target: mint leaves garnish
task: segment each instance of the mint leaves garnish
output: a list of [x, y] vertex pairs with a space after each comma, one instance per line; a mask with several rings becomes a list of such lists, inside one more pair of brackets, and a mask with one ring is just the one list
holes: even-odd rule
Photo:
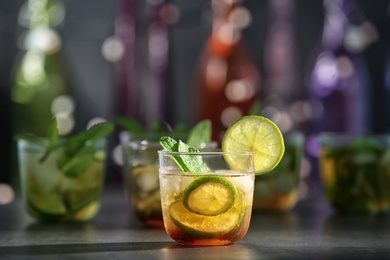
[[138, 122], [135, 120], [129, 118], [119, 117], [116, 119], [117, 124], [127, 131], [139, 135], [137, 134], [142, 134], [145, 130], [143, 126]]
[[[181, 139], [187, 136], [188, 131], [186, 126], [182, 123], [178, 123], [173, 127], [167, 123], [163, 122], [153, 121], [152, 122], [149, 129], [147, 129], [137, 121], [133, 119], [124, 117], [117, 117], [116, 122], [123, 130], [127, 131], [132, 134], [135, 138], [140, 139], [145, 138], [149, 139], [158, 137], [158, 139], [162, 136], [173, 136], [174, 138]], [[211, 142], [211, 120], [203, 120], [193, 127], [189, 133], [186, 143], [191, 146], [196, 147], [200, 149], [207, 147]]]
[[185, 125], [180, 123], [177, 124], [173, 127], [167, 123], [163, 122], [159, 122], [155, 120], [151, 122], [150, 129], [145, 128], [142, 124], [135, 120], [130, 118], [122, 117], [117, 117], [115, 121], [123, 130], [127, 131], [133, 135], [137, 138], [142, 138], [146, 137], [146, 138], [150, 137], [150, 134], [155, 134], [159, 136], [171, 134], [178, 135], [182, 135], [188, 131]]
[[211, 128], [212, 128], [210, 120], [204, 120], [195, 125], [192, 129], [189, 136], [187, 140], [187, 144], [191, 146], [200, 148], [204, 148], [211, 143]]
[[101, 140], [112, 132], [114, 128], [114, 124], [107, 122], [100, 123], [93, 126], [87, 130], [77, 135], [63, 139], [59, 139], [57, 120], [53, 119], [50, 126], [49, 126], [47, 139], [29, 134], [24, 134], [16, 135], [15, 138], [37, 143], [41, 144], [45, 149], [44, 155], [40, 158], [39, 162], [43, 164], [53, 151], [59, 149], [64, 149], [57, 163], [58, 169], [63, 172], [63, 174], [69, 177], [76, 177], [83, 173], [92, 161], [95, 160], [94, 155], [95, 147]]
[[[160, 142], [164, 150], [174, 152], [179, 152], [188, 153], [199, 152], [198, 148], [201, 149], [207, 147], [211, 142], [211, 120], [203, 120], [193, 127], [190, 133], [186, 143], [182, 142], [181, 140], [177, 141], [171, 137], [165, 136], [161, 137]], [[183, 172], [197, 173], [202, 172], [210, 171], [206, 163], [204, 163], [201, 156], [192, 155], [186, 154], [172, 156], [173, 159], [178, 165]]]
[[[179, 152], [199, 152], [198, 148], [201, 149], [207, 147], [211, 142], [211, 120], [203, 120], [192, 128], [187, 139], [187, 144], [181, 141], [177, 141], [173, 138], [169, 137], [168, 135], [177, 137], [178, 136], [183, 136], [187, 132], [185, 125], [179, 123], [173, 128], [168, 124], [155, 121], [151, 123], [151, 129], [149, 129], [149, 133], [158, 135], [160, 137], [160, 143], [166, 151]], [[172, 157], [183, 172], [200, 172], [209, 171], [208, 167], [202, 160], [200, 156], [182, 155], [180, 156], [172, 156]], [[150, 136], [146, 135], [147, 131], [140, 123], [130, 118], [118, 117], [116, 120], [117, 124], [125, 130], [129, 132], [137, 138], [151, 138]]]
[[[182, 155], [171, 155], [172, 158], [178, 165], [183, 172], [196, 173], [205, 172], [210, 171], [206, 163], [202, 160], [201, 156], [192, 155], [188, 154], [184, 154]], [[196, 148], [191, 146], [181, 141], [181, 140], [177, 141], [169, 136], [164, 136], [160, 138], [160, 143], [165, 151], [178, 152], [188, 153], [201, 152]]]

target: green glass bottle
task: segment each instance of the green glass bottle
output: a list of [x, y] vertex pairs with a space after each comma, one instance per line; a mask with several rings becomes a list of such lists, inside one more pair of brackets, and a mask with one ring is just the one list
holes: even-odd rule
[[55, 28], [62, 22], [65, 13], [63, 4], [58, 0], [28, 0], [21, 9], [19, 17], [19, 22], [27, 29], [24, 34], [21, 49], [15, 64], [12, 82], [11, 98], [13, 105], [13, 131], [15, 134], [20, 133], [30, 133], [41, 136], [46, 134], [51, 119], [55, 116], [59, 119], [59, 127], [61, 135], [66, 135], [72, 131], [74, 124], [74, 120], [73, 116], [74, 106], [67, 69], [62, 56], [62, 40]]

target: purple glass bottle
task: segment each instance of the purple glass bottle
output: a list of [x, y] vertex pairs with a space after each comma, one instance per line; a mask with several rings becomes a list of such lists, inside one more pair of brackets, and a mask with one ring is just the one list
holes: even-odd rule
[[324, 8], [325, 16], [321, 47], [317, 54], [309, 75], [307, 81], [311, 97], [312, 116], [309, 128], [306, 145], [306, 149], [312, 160], [313, 166], [313, 173], [316, 173], [316, 167], [320, 150], [318, 135], [323, 132], [356, 133], [362, 134], [370, 132], [370, 80], [362, 52], [364, 45], [363, 39], [359, 38], [359, 27], [365, 20], [353, 0], [324, 0]]

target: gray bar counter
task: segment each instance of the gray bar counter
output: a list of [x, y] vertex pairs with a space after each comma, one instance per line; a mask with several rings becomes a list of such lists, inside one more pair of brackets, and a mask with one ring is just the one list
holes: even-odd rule
[[21, 204], [20, 195], [12, 204], [0, 206], [0, 259], [128, 259], [162, 259], [166, 260], [183, 259], [324, 259], [383, 259], [390, 258], [390, 215], [373, 217], [367, 216], [340, 215], [333, 212], [322, 197], [303, 200], [291, 211], [287, 213], [265, 213], [253, 212], [250, 228], [245, 238], [233, 245], [214, 247], [192, 247], [179, 245], [169, 238], [164, 230], [145, 228], [135, 220], [121, 187], [106, 187], [103, 194], [103, 203], [99, 214], [90, 222], [79, 224], [45, 224], [36, 222], [25, 213]]

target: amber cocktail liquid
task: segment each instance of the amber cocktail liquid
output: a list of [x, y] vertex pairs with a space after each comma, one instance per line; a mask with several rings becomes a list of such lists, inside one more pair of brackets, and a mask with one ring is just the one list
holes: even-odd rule
[[[164, 223], [166, 231], [171, 238], [180, 244], [195, 245], [224, 245], [233, 243], [243, 238], [246, 234], [250, 223], [253, 199], [254, 179], [254, 171], [251, 166], [247, 169], [240, 171], [229, 170], [222, 162], [224, 153], [183, 153], [180, 157], [197, 157], [202, 158], [210, 168], [208, 172], [190, 173], [181, 171], [172, 162], [172, 152], [160, 152], [160, 188]], [[248, 157], [248, 163], [252, 160]]]
[[125, 133], [121, 133], [121, 139], [124, 155], [123, 175], [125, 188], [130, 203], [131, 203], [134, 213], [138, 220], [147, 226], [152, 227], [163, 228], [163, 224], [161, 208], [161, 204], [158, 171], [158, 158], [157, 151], [162, 148], [158, 141], [146, 140], [129, 140], [129, 136]]

